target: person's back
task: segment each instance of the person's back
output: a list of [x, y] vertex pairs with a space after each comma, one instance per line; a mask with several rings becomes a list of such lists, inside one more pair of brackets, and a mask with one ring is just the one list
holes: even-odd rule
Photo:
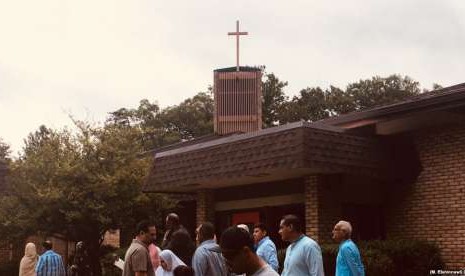
[[49, 241], [45, 241], [42, 245], [46, 251], [40, 256], [37, 264], [36, 269], [37, 276], [66, 276], [66, 274], [62, 258], [59, 254], [55, 253], [52, 249], [52, 243]]
[[228, 270], [225, 263], [223, 256], [221, 254], [221, 250], [218, 244], [213, 240], [208, 240], [203, 242], [195, 251], [192, 263], [195, 275], [216, 276], [228, 275]]

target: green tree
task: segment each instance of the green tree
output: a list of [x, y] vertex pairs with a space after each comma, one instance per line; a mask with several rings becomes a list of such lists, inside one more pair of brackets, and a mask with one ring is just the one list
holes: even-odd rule
[[166, 108], [162, 112], [161, 119], [167, 132], [170, 133], [176, 137], [178, 137], [178, 141], [184, 140], [188, 140], [213, 133], [213, 120], [214, 102], [211, 93], [205, 92], [200, 92], [192, 98], [187, 99], [179, 105]]
[[279, 119], [280, 124], [298, 121], [300, 120], [311, 121], [316, 121], [325, 118], [329, 116], [329, 112], [327, 111], [326, 94], [321, 88], [317, 87], [315, 88], [308, 88], [301, 90], [299, 96], [294, 96], [292, 100], [284, 103], [282, 109], [283, 111]]
[[0, 199], [0, 235], [12, 238], [39, 232], [46, 235], [57, 233], [62, 234], [73, 240], [84, 240], [91, 248], [94, 271], [99, 274], [99, 250], [105, 231], [112, 229], [122, 229], [123, 235], [133, 235], [130, 231], [138, 220], [149, 217], [160, 219], [162, 211], [172, 206], [164, 196], [141, 193], [142, 185], [151, 163], [150, 158], [140, 158], [143, 147], [140, 137], [140, 129], [133, 127], [122, 127], [116, 124], [108, 124], [103, 127], [94, 127], [82, 122], [76, 122], [80, 132], [74, 134], [66, 130], [58, 131], [43, 126], [37, 132], [30, 134], [26, 140], [24, 152], [12, 167], [8, 183], [12, 189], [12, 193]]
[[[421, 91], [419, 87], [419, 83], [407, 76], [403, 77], [399, 75], [392, 75], [385, 78], [377, 76], [370, 78], [372, 79], [361, 80], [358, 82], [349, 84], [345, 92], [345, 97], [348, 97], [353, 100], [354, 110], [360, 110], [377, 106], [391, 104], [403, 100], [408, 97], [414, 96], [420, 94]], [[352, 111], [351, 109], [346, 111]]]
[[288, 99], [284, 92], [284, 88], [289, 84], [286, 82], [281, 81], [272, 73], [264, 74], [265, 77], [262, 88], [263, 86], [262, 116], [263, 126], [266, 128], [274, 126], [279, 124], [280, 118], [283, 111], [284, 103], [286, 103]]

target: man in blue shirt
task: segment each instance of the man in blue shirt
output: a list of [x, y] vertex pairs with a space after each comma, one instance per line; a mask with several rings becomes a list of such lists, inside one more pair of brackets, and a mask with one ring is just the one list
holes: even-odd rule
[[259, 223], [254, 226], [253, 232], [253, 236], [256, 247], [256, 254], [260, 257], [267, 263], [277, 272], [279, 267], [277, 256], [277, 252], [276, 247], [272, 240], [267, 236], [267, 231], [266, 227], [263, 223]]
[[284, 267], [281, 276], [324, 276], [324, 271], [321, 250], [318, 244], [312, 239], [303, 234], [303, 227], [299, 218], [294, 215], [286, 215], [281, 220], [279, 233], [281, 236], [282, 240], [292, 243], [287, 247]]
[[52, 242], [48, 240], [45, 240], [42, 245], [46, 251], [40, 256], [38, 262], [36, 266], [36, 276], [66, 276], [64, 265], [61, 256], [56, 253], [52, 250]]
[[334, 240], [340, 243], [339, 249], [336, 261], [336, 276], [365, 276], [364, 267], [362, 263], [360, 254], [358, 249], [354, 242], [350, 239], [352, 232], [352, 227], [350, 223], [346, 221], [339, 221], [335, 226], [332, 232]]
[[214, 241], [215, 230], [214, 226], [211, 222], [207, 222], [200, 225], [196, 230], [196, 240], [199, 245], [194, 254], [192, 264], [192, 268], [194, 269], [195, 275], [202, 276], [224, 276], [228, 275], [228, 270], [224, 259], [221, 254], [221, 250], [218, 244]]

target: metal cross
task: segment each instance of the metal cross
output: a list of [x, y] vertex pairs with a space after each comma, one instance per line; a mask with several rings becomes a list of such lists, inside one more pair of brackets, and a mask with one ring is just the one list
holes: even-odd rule
[[237, 65], [236, 70], [239, 71], [239, 36], [242, 35], [248, 35], [248, 32], [239, 32], [239, 22], [237, 19], [236, 24], [236, 32], [228, 32], [228, 35], [235, 35], [236, 37], [236, 57]]

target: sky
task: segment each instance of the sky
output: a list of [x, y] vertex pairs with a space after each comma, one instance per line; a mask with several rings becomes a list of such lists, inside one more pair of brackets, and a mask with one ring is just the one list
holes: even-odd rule
[[77, 119], [98, 123], [104, 121], [108, 113], [123, 107], [136, 108], [141, 99], [147, 99], [163, 107], [175, 105], [212, 85], [214, 69], [235, 66], [235, 38], [226, 34], [235, 30], [235, 20], [240, 20], [240, 29], [250, 34], [240, 39], [240, 64], [249, 66], [266, 65], [266, 72], [272, 73], [289, 84], [285, 91], [288, 96], [296, 95], [302, 88], [318, 86], [325, 88], [334, 85], [343, 88], [349, 83], [377, 75], [386, 76], [393, 74], [407, 75], [420, 82], [423, 88], [431, 88], [433, 83], [447, 86], [465, 82], [465, 0], [363, 0], [341, 1], [294, 0], [290, 1], [274, 0], [261, 1], [239, 0], [230, 1], [212, 0], [193, 1], [189, 0], [168, 1], [152, 0], [0, 0], [0, 137], [11, 146], [14, 156], [23, 148], [23, 139], [43, 125], [58, 129], [65, 127], [72, 128], [70, 115]]

